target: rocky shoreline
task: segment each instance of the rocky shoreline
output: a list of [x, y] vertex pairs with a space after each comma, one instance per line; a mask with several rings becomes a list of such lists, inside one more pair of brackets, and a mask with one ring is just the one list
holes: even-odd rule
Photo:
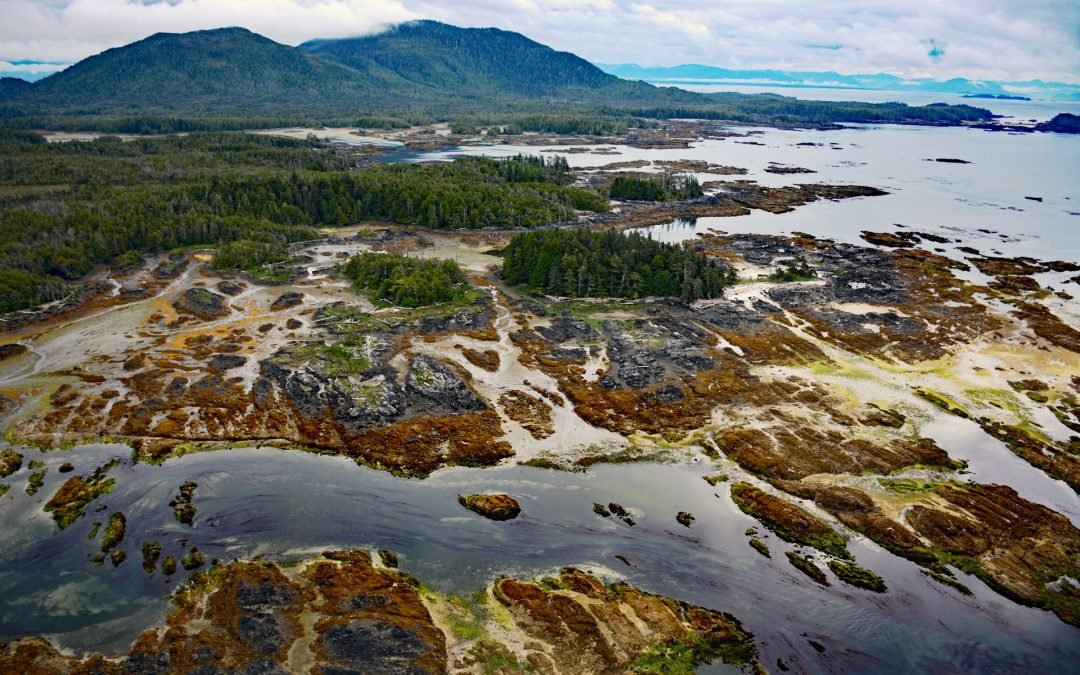
[[173, 598], [174, 608], [163, 629], [144, 632], [125, 657], [107, 658], [99, 654], [79, 657], [62, 654], [41, 637], [22, 638], [0, 646], [0, 668], [5, 672], [93, 673], [168, 672], [224, 673], [359, 672], [369, 673], [568, 672], [614, 673], [645, 668], [650, 672], [674, 672], [714, 661], [756, 665], [756, 646], [734, 616], [643, 592], [623, 583], [607, 585], [594, 576], [570, 567], [537, 581], [497, 580], [471, 603], [433, 591], [414, 578], [385, 565], [376, 565], [366, 551], [327, 551], [317, 558], [283, 566], [268, 562], [233, 562], [193, 575]]

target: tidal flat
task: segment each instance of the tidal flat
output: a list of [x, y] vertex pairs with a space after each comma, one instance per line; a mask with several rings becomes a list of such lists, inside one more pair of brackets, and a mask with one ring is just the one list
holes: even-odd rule
[[[1058, 168], [987, 167], [983, 144], [1017, 145], [1074, 159], [1073, 138], [1018, 137], [967, 130], [884, 128], [837, 131], [764, 131], [753, 136], [690, 142], [688, 148], [645, 149], [607, 144], [565, 154], [578, 167], [644, 160], [648, 166], [580, 169], [579, 181], [604, 181], [616, 172], [651, 172], [676, 159], [708, 181], [709, 216], [645, 225], [655, 239], [681, 240], [735, 270], [739, 281], [720, 298], [687, 303], [666, 298], [588, 300], [536, 296], [505, 284], [497, 272], [511, 231], [440, 232], [375, 223], [328, 230], [298, 247], [275, 279], [214, 271], [207, 251], [188, 251], [110, 276], [115, 291], [86, 307], [28, 322], [1, 337], [0, 384], [6, 425], [0, 563], [0, 663], [77, 668], [169, 658], [190, 666], [203, 646], [246, 666], [260, 649], [293, 668], [348, 666], [397, 625], [404, 662], [481, 673], [490, 665], [578, 670], [777, 664], [811, 672], [999, 668], [1057, 671], [1078, 660], [1080, 525], [1078, 263], [1070, 189]], [[472, 289], [453, 303], [419, 308], [379, 307], [357, 293], [335, 268], [349, 257], [372, 249], [459, 261]], [[491, 521], [461, 507], [457, 496], [495, 493], [515, 498], [520, 516]], [[263, 632], [185, 638], [216, 612], [249, 614]], [[871, 188], [883, 194], [804, 202], [802, 184]], [[604, 636], [592, 650], [572, 651], [562, 630], [575, 619]], [[457, 153], [516, 154], [522, 147], [465, 146], [416, 159], [442, 159]], [[778, 282], [768, 274], [800, 258], [813, 276]], [[601, 222], [627, 228], [643, 224], [629, 203]], [[770, 161], [816, 170], [809, 176], [769, 172]], [[164, 624], [190, 628], [162, 638], [139, 635]], [[847, 584], [843, 578], [883, 581], [884, 593]], [[817, 583], [788, 558], [813, 566], [829, 585]], [[937, 156], [964, 156], [971, 166], [923, 161]], [[743, 175], [708, 174], [709, 167], [745, 167]], [[54, 646], [90, 660], [78, 666]]]

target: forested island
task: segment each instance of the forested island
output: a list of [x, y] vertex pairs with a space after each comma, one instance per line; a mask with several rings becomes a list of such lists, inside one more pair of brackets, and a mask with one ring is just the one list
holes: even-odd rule
[[673, 296], [689, 302], [704, 298], [720, 297], [725, 287], [734, 282], [734, 270], [719, 265], [685, 246], [657, 242], [639, 233], [622, 234], [612, 230], [600, 232], [579, 228], [575, 229], [551, 229], [520, 234], [512, 238], [505, 251], [501, 276], [509, 283], [522, 286], [528, 290], [555, 296], [639, 298], [649, 296]]
[[629, 176], [616, 176], [609, 189], [609, 193], [612, 199], [625, 200], [656, 201], [667, 201], [685, 199], [691, 199], [703, 196], [704, 192], [694, 175], [664, 174], [655, 177]]
[[419, 259], [398, 254], [378, 253], [365, 253], [353, 257], [342, 267], [342, 274], [353, 282], [353, 287], [364, 294], [376, 304], [411, 307], [448, 302], [461, 297], [470, 288], [465, 277], [457, 263], [452, 260]]

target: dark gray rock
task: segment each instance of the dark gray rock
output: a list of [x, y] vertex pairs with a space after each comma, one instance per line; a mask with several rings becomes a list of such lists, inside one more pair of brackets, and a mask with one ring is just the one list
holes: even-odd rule
[[405, 389], [413, 403], [416, 398], [424, 399], [424, 403], [432, 404], [440, 411], [456, 413], [483, 410], [487, 406], [458, 375], [453, 369], [446, 365], [426, 356], [418, 356], [412, 361], [405, 383]]
[[271, 311], [278, 311], [300, 305], [303, 302], [304, 294], [296, 291], [291, 291], [283, 294], [273, 301], [270, 307]]
[[291, 632], [290, 627], [284, 618], [274, 613], [255, 613], [242, 615], [237, 621], [236, 634], [240, 640], [249, 644], [258, 652], [268, 654], [276, 652], [286, 645], [290, 640]]
[[[334, 626], [325, 632], [320, 639], [324, 653], [340, 667], [355, 668], [372, 675], [409, 675], [420, 671], [414, 661], [432, 650], [432, 646], [415, 632], [389, 623], [370, 620], [354, 620], [346, 624]], [[323, 672], [329, 672], [324, 665]]]
[[228, 280], [224, 280], [217, 284], [218, 291], [230, 296], [234, 296], [238, 295], [246, 289], [246, 284]]
[[174, 304], [178, 310], [192, 314], [204, 320], [211, 320], [224, 317], [230, 313], [224, 297], [204, 288], [191, 288], [183, 294], [179, 300]]
[[235, 354], [216, 354], [211, 359], [209, 363], [209, 370], [213, 372], [221, 372], [242, 366], [247, 362], [247, 358], [243, 356]]

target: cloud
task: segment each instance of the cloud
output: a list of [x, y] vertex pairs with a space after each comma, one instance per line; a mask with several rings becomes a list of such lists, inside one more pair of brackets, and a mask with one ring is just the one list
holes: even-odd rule
[[1044, 79], [1080, 83], [1080, 4], [1073, 0], [906, 0], [828, 0], [808, 4], [802, 0], [459, 0], [453, 3], [431, 0], [139, 0], [0, 0], [0, 60], [73, 61], [162, 31], [177, 32], [238, 24], [288, 45], [319, 37], [341, 37], [371, 33], [386, 25], [422, 17], [465, 26], [491, 26], [518, 31], [538, 41], [604, 63], [634, 62], [644, 65], [695, 63], [737, 68], [778, 68], [796, 70], [834, 70], [844, 73], [888, 72], [907, 77], [963, 77], [1004, 80]]

